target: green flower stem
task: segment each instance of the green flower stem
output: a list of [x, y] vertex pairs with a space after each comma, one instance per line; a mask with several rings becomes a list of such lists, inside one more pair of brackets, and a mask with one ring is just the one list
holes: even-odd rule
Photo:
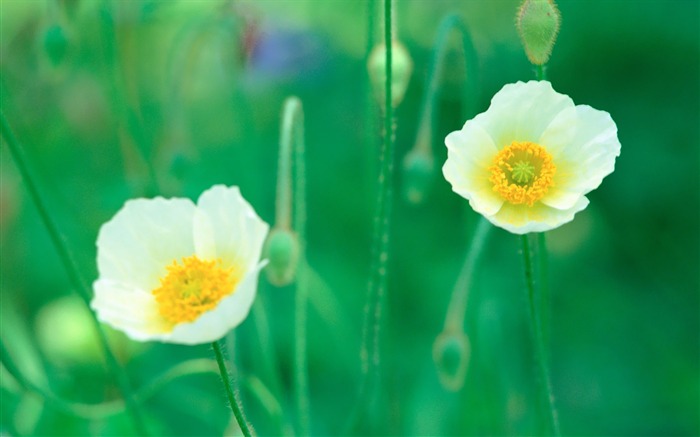
[[539, 302], [542, 326], [542, 331], [544, 344], [545, 356], [548, 360], [550, 356], [551, 332], [551, 317], [552, 313], [551, 304], [551, 293], [548, 284], [548, 260], [546, 242], [546, 237], [544, 231], [537, 234], [537, 250], [539, 270], [539, 279], [538, 283], [539, 293]]
[[[376, 151], [378, 147], [378, 142], [376, 133], [377, 127], [378, 110], [374, 93], [372, 81], [369, 75], [365, 75], [365, 139], [364, 143], [365, 161], [365, 170], [362, 174], [366, 175], [364, 183], [368, 187], [374, 183], [374, 176], [376, 169]], [[367, 28], [366, 51], [366, 59], [369, 59], [370, 55], [376, 44], [376, 34], [377, 30], [376, 19], [376, 0], [367, 0]]]
[[372, 404], [378, 392], [380, 384], [380, 336], [387, 278], [389, 239], [389, 226], [391, 214], [391, 201], [393, 189], [394, 157], [394, 110], [392, 100], [392, 0], [384, 0], [384, 40], [386, 47], [384, 135], [383, 145], [380, 156], [380, 168], [378, 184], [377, 208], [374, 220], [371, 267], [363, 327], [362, 344], [360, 353], [362, 364], [362, 377], [360, 387], [360, 402], [366, 407]]
[[476, 54], [470, 33], [461, 18], [455, 14], [447, 15], [440, 23], [434, 47], [427, 87], [423, 99], [423, 108], [416, 142], [414, 149], [432, 153], [432, 128], [435, 124], [436, 110], [436, 101], [439, 96], [439, 89], [445, 66], [446, 56], [449, 52], [450, 41], [449, 37], [453, 31], [459, 32], [460, 40], [460, 59], [467, 76], [462, 92], [462, 109], [465, 117], [470, 113], [476, 102], [477, 86], [476, 74], [477, 70]]
[[[294, 229], [299, 243], [299, 263], [297, 271], [295, 300], [294, 359], [294, 382], [300, 430], [300, 435], [308, 435], [310, 424], [310, 408], [308, 384], [307, 351], [307, 315], [309, 280], [306, 256], [306, 242], [305, 238], [306, 218], [306, 197], [304, 121], [302, 103], [297, 97], [289, 97], [285, 102], [284, 107], [280, 159], [280, 171], [282, 171], [282, 154], [291, 157], [286, 161], [291, 161], [292, 149], [294, 162]], [[286, 162], [287, 170], [291, 170], [291, 162]], [[286, 187], [287, 191], [291, 185], [291, 179]], [[288, 178], [291, 171], [287, 171]]]
[[[259, 351], [262, 355], [262, 369], [255, 369], [262, 371], [265, 376], [265, 380], [268, 381], [270, 396], [275, 397], [275, 402], [279, 405], [276, 397], [281, 397], [281, 378], [276, 365], [278, 362], [277, 355], [270, 338], [270, 327], [266, 311], [266, 306], [264, 296], [259, 294], [256, 298], [252, 308], [252, 314], [255, 325], [255, 330], [258, 336]], [[290, 428], [281, 411], [280, 414], [272, 416], [277, 419], [277, 424], [280, 435], [286, 435], [286, 430]], [[244, 383], [248, 382], [249, 377], [245, 379]]]
[[[60, 231], [58, 226], [49, 212], [42, 194], [37, 184], [37, 179], [28, 164], [23, 148], [15, 136], [4, 114], [0, 111], [0, 123], [2, 130], [2, 136], [7, 144], [19, 170], [23, 180], [45, 226], [62, 262], [71, 282], [84, 302], [89, 307], [91, 296], [88, 285], [79, 272], [78, 265], [69, 249], [65, 238]], [[108, 367], [126, 403], [128, 411], [136, 431], [139, 435], [148, 435], [142, 413], [132, 394], [129, 380], [126, 374], [117, 361], [107, 339], [106, 334], [94, 313], [91, 309], [89, 313], [103, 350]]]
[[530, 241], [530, 234], [521, 235], [521, 240], [526, 282], [527, 287], [531, 325], [533, 336], [539, 381], [539, 388], [540, 400], [543, 412], [547, 416], [545, 421], [550, 434], [556, 436], [560, 435], [557, 413], [555, 408], [550, 373], [544, 343], [540, 310], [541, 306], [537, 305], [537, 292], [535, 284], [534, 261]]
[[223, 345], [221, 340], [212, 343], [219, 369], [222, 381], [229, 401], [230, 407], [242, 432], [245, 437], [249, 437], [252, 435], [248, 424], [245, 420], [244, 416], [235, 394], [226, 364], [226, 361], [223, 354]]
[[540, 65], [534, 65], [535, 69], [535, 76], [538, 81], [547, 80], [546, 77], [546, 67], [545, 63]]
[[446, 332], [463, 332], [465, 315], [468, 303], [469, 293], [472, 287], [472, 279], [474, 275], [475, 268], [483, 252], [485, 242], [492, 228], [489, 221], [482, 217], [478, 223], [457, 280], [451, 296], [443, 331]]

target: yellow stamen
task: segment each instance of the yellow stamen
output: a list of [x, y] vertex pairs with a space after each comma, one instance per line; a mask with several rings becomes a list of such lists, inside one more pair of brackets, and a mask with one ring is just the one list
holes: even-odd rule
[[204, 261], [193, 255], [182, 259], [182, 265], [175, 261], [167, 268], [168, 274], [160, 280], [160, 286], [152, 291], [158, 304], [160, 315], [173, 326], [179, 323], [194, 321], [203, 313], [216, 307], [220, 300], [233, 292], [236, 286], [241, 279], [233, 267], [223, 268], [220, 260]]
[[537, 201], [541, 199], [554, 184], [553, 178], [556, 171], [556, 168], [552, 161], [552, 157], [543, 146], [531, 142], [514, 142], [500, 151], [494, 158], [493, 165], [488, 169], [492, 172], [489, 179], [493, 184], [493, 189], [505, 200], [513, 204], [526, 204], [531, 207]]

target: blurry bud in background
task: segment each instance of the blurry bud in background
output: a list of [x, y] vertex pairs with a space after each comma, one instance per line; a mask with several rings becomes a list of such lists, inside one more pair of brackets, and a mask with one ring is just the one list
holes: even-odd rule
[[524, 0], [519, 10], [517, 16], [517, 28], [528, 58], [532, 64], [538, 65], [542, 65], [547, 63], [553, 49], [560, 26], [561, 16], [559, 11], [553, 0]]
[[403, 179], [404, 195], [407, 201], [414, 204], [419, 204], [423, 202], [431, 186], [434, 173], [434, 160], [429, 148], [421, 147], [414, 147], [405, 157], [403, 163]]
[[269, 235], [263, 250], [263, 258], [268, 259], [269, 263], [265, 269], [267, 277], [270, 283], [276, 286], [280, 287], [288, 285], [294, 281], [296, 273], [299, 257], [299, 243], [295, 234], [289, 230], [278, 228], [272, 231]]
[[[38, 343], [42, 351], [52, 363], [64, 366], [99, 363], [102, 359], [102, 351], [90, 314], [82, 301], [76, 296], [66, 296], [53, 301], [42, 307], [38, 313], [35, 322], [35, 327]], [[108, 336], [118, 356], [122, 358], [132, 355], [135, 351], [129, 341], [123, 336], [119, 335], [111, 329], [107, 329]]]
[[64, 30], [60, 25], [52, 25], [44, 32], [43, 42], [44, 48], [49, 59], [54, 66], [55, 66], [61, 63], [65, 57], [68, 47], [68, 40]]
[[[402, 43], [395, 39], [392, 43], [392, 103], [394, 107], [397, 107], [403, 99], [410, 80], [413, 68], [413, 63], [408, 51]], [[368, 63], [368, 71], [375, 95], [383, 109], [385, 102], [386, 45], [382, 43], [375, 46], [369, 56]]]
[[460, 331], [448, 329], [439, 334], [435, 341], [433, 348], [433, 358], [441, 385], [446, 389], [450, 391], [457, 391], [461, 389], [464, 383], [470, 359], [471, 352], [469, 340], [465, 333]]

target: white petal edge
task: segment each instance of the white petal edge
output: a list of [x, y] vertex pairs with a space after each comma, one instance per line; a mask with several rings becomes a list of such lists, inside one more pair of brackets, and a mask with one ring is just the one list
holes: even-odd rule
[[222, 185], [216, 185], [202, 193], [198, 200], [193, 222], [193, 231], [197, 257], [204, 259], [213, 259], [220, 258], [225, 264], [238, 266], [244, 270], [253, 269], [259, 260], [264, 242], [270, 227], [258, 216], [251, 205], [243, 198], [237, 186], [229, 187]]
[[556, 92], [548, 81], [533, 81], [525, 82], [519, 82], [512, 84], [507, 84], [495, 94], [487, 111], [476, 116], [472, 121], [480, 126], [488, 133], [499, 150], [509, 145], [514, 141], [536, 141], [545, 129], [559, 113], [568, 108], [574, 108], [574, 103], [570, 97]]
[[493, 187], [489, 179], [489, 167], [498, 150], [488, 134], [477, 124], [468, 121], [461, 130], [450, 133], [444, 140], [448, 150], [448, 157], [442, 169], [445, 179], [451, 184], [453, 191], [468, 200], [474, 210], [485, 215], [495, 214], [503, 204], [503, 200], [493, 191]]
[[589, 203], [588, 199], [583, 195], [572, 207], [566, 210], [562, 210], [550, 207], [541, 203], [537, 203], [531, 207], [523, 205], [514, 205], [506, 203], [497, 214], [485, 217], [494, 225], [515, 234], [526, 234], [532, 232], [542, 232], [554, 229], [573, 220], [575, 214], [580, 211], [586, 208]]
[[189, 199], [156, 197], [152, 199], [138, 199], [127, 201], [114, 217], [101, 227], [97, 239], [97, 259], [99, 278], [113, 280], [134, 288], [150, 290], [158, 285], [158, 280], [166, 271], [166, 266], [177, 260], [194, 253], [194, 245], [192, 235], [192, 223], [195, 207]]
[[104, 279], [98, 279], [93, 285], [95, 293], [90, 305], [96, 313], [98, 320], [124, 332], [130, 338], [137, 341], [146, 341], [152, 339], [156, 335], [164, 332], [167, 328], [159, 314], [156, 300], [151, 293], [130, 286], [116, 281]]
[[580, 105], [559, 114], [546, 129], [538, 141], [542, 145], [552, 154], [557, 170], [554, 181], [555, 185], [542, 200], [544, 204], [563, 210], [571, 208], [580, 197], [597, 188], [605, 177], [614, 171], [615, 161], [620, 154], [621, 146], [617, 136], [617, 127], [609, 113], [595, 109], [586, 105]]

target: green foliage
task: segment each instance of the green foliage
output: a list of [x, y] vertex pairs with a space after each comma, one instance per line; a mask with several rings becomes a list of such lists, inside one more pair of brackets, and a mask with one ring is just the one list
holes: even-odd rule
[[[0, 2], [1, 105], [38, 176], [50, 210], [72, 250], [82, 274], [90, 282], [96, 278], [95, 241], [100, 226], [130, 198], [151, 195], [195, 197], [216, 182], [236, 186], [268, 223], [273, 223], [281, 104], [288, 95], [299, 95], [305, 110], [308, 208], [305, 252], [310, 271], [307, 341], [311, 432], [318, 435], [340, 435], [353, 410], [360, 373], [361, 327], [369, 266], [378, 151], [365, 145], [367, 82], [365, 1], [44, 1], [4, 0]], [[616, 169], [590, 197], [591, 205], [572, 222], [548, 234], [550, 285], [552, 297], [550, 364], [555, 398], [564, 435], [699, 435], [700, 253], [700, 131], [700, 4], [679, 0], [558, 2], [563, 21], [547, 74], [557, 90], [579, 102], [610, 112], [618, 126], [623, 151]], [[439, 175], [446, 153], [440, 139], [463, 125], [460, 76], [448, 67], [435, 102], [438, 117], [432, 127], [435, 173], [420, 205], [410, 204], [401, 196], [419, 179], [396, 178], [381, 363], [383, 401], [374, 406], [380, 435], [526, 435], [536, 430], [536, 397], [519, 249], [511, 235], [495, 229], [480, 259], [463, 325], [470, 343], [463, 387], [453, 392], [442, 387], [432, 348], [443, 327], [449, 298], [478, 218]], [[85, 311], [72, 306], [75, 293], [3, 141], [0, 154], [0, 329], [9, 354], [28, 379], [71, 405], [92, 406], [78, 414], [23, 389], [4, 367], [0, 368], [0, 432], [15, 435], [130, 435], [134, 430], [97, 346]], [[470, 26], [479, 62], [478, 94], [471, 103], [478, 113], [487, 109], [491, 96], [506, 83], [533, 78], [532, 67], [524, 55], [512, 17], [520, 1], [397, 1], [398, 34], [412, 59], [413, 72], [396, 115], [396, 163], [402, 163], [416, 139], [435, 34], [442, 17], [455, 12]], [[153, 435], [222, 435], [231, 425], [231, 417], [209, 348], [133, 342], [118, 332], [109, 332], [111, 344], [129, 376]], [[238, 378], [243, 410], [259, 435], [287, 434], [297, 423], [291, 385], [294, 359], [294, 296], [261, 277], [257, 301], [247, 320], [226, 338]], [[69, 44], [59, 63], [49, 58], [46, 31], [58, 22]], [[440, 358], [451, 375], [463, 347], [448, 347]]]

